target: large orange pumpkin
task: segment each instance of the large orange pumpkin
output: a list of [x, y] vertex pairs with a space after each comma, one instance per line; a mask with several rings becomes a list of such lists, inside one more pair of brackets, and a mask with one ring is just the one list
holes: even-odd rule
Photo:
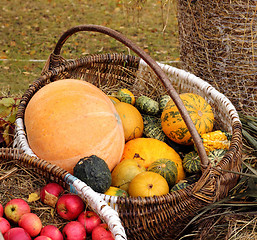
[[[184, 104], [199, 134], [200, 134], [212, 131], [213, 127], [214, 119], [214, 115], [211, 107], [205, 99], [199, 95], [191, 93], [184, 93], [179, 95]], [[187, 145], [193, 145], [192, 137], [178, 109], [173, 100], [170, 100], [166, 105], [162, 113], [161, 118], [161, 123], [163, 132], [173, 141], [180, 144]]]
[[150, 138], [137, 138], [129, 141], [125, 144], [124, 151], [122, 156], [122, 160], [127, 159], [134, 159], [140, 163], [142, 165], [147, 168], [154, 162], [157, 160], [162, 159], [168, 159], [174, 162], [177, 167], [177, 169], [178, 173], [176, 182], [185, 178], [185, 173], [183, 169], [182, 162], [182, 160], [177, 152], [172, 148], [164, 142], [156, 139]]
[[65, 79], [54, 82], [47, 85], [40, 89], [32, 98], [27, 105], [24, 118], [28, 141], [31, 148], [37, 156], [61, 167], [72, 173], [73, 173], [73, 168], [80, 158], [86, 157], [92, 155], [96, 155], [106, 161], [111, 171], [120, 161], [125, 144], [122, 124], [118, 114], [111, 100], [97, 87], [85, 81], [70, 79]]

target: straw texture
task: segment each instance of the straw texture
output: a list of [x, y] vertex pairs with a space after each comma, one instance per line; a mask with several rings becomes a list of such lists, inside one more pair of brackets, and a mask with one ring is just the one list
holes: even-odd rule
[[[236, 110], [229, 100], [208, 83], [188, 72], [167, 65], [155, 63], [130, 42], [126, 41], [124, 37], [115, 38], [131, 46], [140, 57], [131, 56], [120, 54], [110, 54], [92, 55], [73, 60], [66, 60], [59, 55], [61, 47], [68, 37], [64, 34], [60, 39], [55, 51], [50, 56], [41, 76], [34, 82], [24, 94], [18, 109], [16, 124], [17, 124], [16, 132], [15, 147], [20, 149], [10, 153], [5, 149], [1, 149], [2, 156], [21, 160], [29, 158], [28, 164], [32, 164], [40, 169], [47, 178], [62, 182], [69, 186], [74, 186], [73, 176], [67, 177], [67, 172], [50, 164], [45, 167], [45, 162], [34, 156], [27, 142], [25, 129], [23, 125], [24, 112], [31, 97], [42, 87], [50, 82], [66, 78], [75, 78], [91, 82], [107, 93], [121, 87], [125, 87], [132, 91], [136, 96], [147, 95], [157, 99], [162, 95], [167, 93], [174, 97], [173, 88], [176, 93], [189, 92], [196, 93], [204, 97], [211, 105], [215, 113], [216, 127], [224, 129], [232, 134], [231, 146], [220, 163], [213, 169], [209, 163], [205, 161], [205, 155], [201, 156], [202, 168], [202, 175], [199, 181], [186, 188], [163, 196], [141, 198], [125, 197], [112, 197], [97, 193], [99, 197], [99, 202], [103, 205], [103, 200], [116, 210], [114, 216], [119, 217], [128, 239], [175, 239], [183, 226], [202, 208], [225, 197], [230, 189], [237, 184], [238, 174], [221, 171], [226, 170], [240, 172], [241, 168], [242, 139], [241, 124]], [[92, 204], [91, 196], [96, 196], [92, 188], [87, 195], [83, 189], [90, 189], [81, 182], [74, 187], [77, 192], [83, 195], [85, 200]], [[118, 219], [105, 217], [109, 224], [119, 223]], [[106, 207], [102, 208], [98, 205], [93, 207], [102, 215]], [[124, 236], [123, 229], [118, 225], [117, 237]], [[102, 28], [91, 26], [85, 28], [95, 31]], [[68, 35], [73, 34], [73, 31], [69, 31]], [[201, 148], [200, 143], [196, 148]], [[77, 29], [85, 29], [80, 27]]]
[[178, 0], [178, 18], [180, 49], [180, 55], [183, 68], [210, 83], [219, 91], [227, 96], [235, 106], [237, 110], [245, 114], [257, 116], [257, 83], [256, 72], [257, 68], [256, 61], [257, 44], [256, 35], [256, 26], [257, 20], [256, 16], [257, 4], [257, 0], [223, 0], [205, 1], [199, 0], [195, 1], [183, 0]]

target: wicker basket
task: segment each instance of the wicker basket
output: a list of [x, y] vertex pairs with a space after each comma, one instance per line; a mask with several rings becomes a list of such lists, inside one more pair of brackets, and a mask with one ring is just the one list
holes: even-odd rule
[[199, 0], [193, 1], [178, 0], [178, 18], [180, 49], [180, 55], [183, 68], [208, 82], [218, 90], [229, 98], [238, 111], [250, 115], [257, 116], [257, 82], [256, 73], [257, 69], [256, 58], [257, 45], [256, 36], [256, 0], [210, 0], [205, 1]]
[[[61, 36], [54, 51], [50, 56], [41, 76], [30, 86], [23, 96], [17, 113], [16, 128], [15, 148], [11, 149], [5, 148], [0, 150], [0, 159], [15, 159], [37, 168], [38, 172], [48, 179], [62, 184], [79, 194], [108, 224], [116, 239], [175, 239], [180, 229], [202, 208], [225, 197], [230, 189], [237, 183], [238, 175], [230, 171], [241, 172], [242, 137], [241, 132], [241, 123], [233, 105], [225, 96], [214, 89], [211, 85], [192, 74], [168, 65], [157, 63], [148, 55], [121, 34], [108, 28], [94, 25], [82, 25], [70, 29]], [[202, 163], [202, 175], [198, 181], [184, 189], [162, 196], [141, 198], [108, 196], [94, 192], [91, 188], [64, 170], [41, 159], [37, 158], [29, 147], [23, 122], [25, 108], [32, 96], [42, 87], [50, 82], [66, 78], [74, 78], [89, 81], [107, 93], [114, 87], [125, 87], [133, 91], [137, 96], [144, 94], [158, 99], [163, 93], [169, 93], [177, 105], [189, 129], [197, 147]], [[211, 105], [215, 113], [216, 127], [224, 129], [232, 134], [231, 146], [221, 162], [213, 169], [210, 164], [200, 138], [178, 94], [183, 92], [192, 92], [203, 96]], [[120, 54], [111, 54], [91, 55], [73, 60], [66, 60], [59, 55], [63, 45], [70, 36], [79, 31], [90, 31], [99, 32], [110, 36], [121, 42], [135, 52], [139, 57]]]

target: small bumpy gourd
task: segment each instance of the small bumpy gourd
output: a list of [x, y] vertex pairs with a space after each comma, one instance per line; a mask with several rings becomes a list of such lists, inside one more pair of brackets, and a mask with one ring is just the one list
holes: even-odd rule
[[202, 141], [204, 146], [207, 153], [207, 154], [211, 151], [215, 150], [216, 149], [221, 149], [228, 150], [230, 146], [230, 144], [231, 134], [228, 133], [224, 131], [218, 130], [210, 132], [202, 134], [201, 135]]
[[144, 125], [144, 129], [143, 133], [146, 137], [150, 138], [154, 138], [159, 140], [161, 141], [165, 141], [166, 137], [166, 136], [162, 129], [161, 124], [161, 120], [160, 118], [155, 116], [142, 114]]
[[171, 99], [172, 98], [168, 95], [164, 95], [160, 97], [159, 104], [160, 111], [163, 111], [166, 105]]
[[25, 110], [25, 115], [24, 119], [28, 141], [31, 149], [38, 157], [57, 165], [72, 173], [73, 167], [81, 158], [95, 154], [105, 160], [111, 171], [118, 163], [122, 155], [125, 142], [124, 139], [124, 132], [120, 118], [113, 104], [106, 94], [95, 86], [85, 81], [72, 79], [65, 79], [50, 83], [38, 90], [30, 100]]
[[152, 115], [156, 115], [159, 111], [159, 104], [158, 102], [154, 100], [149, 97], [145, 96], [141, 96], [137, 98], [135, 104], [136, 108], [142, 113]]
[[110, 188], [111, 184], [111, 173], [105, 161], [95, 155], [91, 155], [91, 156], [80, 159], [73, 169], [74, 175], [74, 176], [78, 178], [89, 186], [95, 191], [100, 193], [104, 193]]

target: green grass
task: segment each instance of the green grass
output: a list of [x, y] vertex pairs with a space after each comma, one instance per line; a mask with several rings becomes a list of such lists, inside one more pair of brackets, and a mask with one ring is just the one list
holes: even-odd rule
[[[29, 0], [25, 1], [15, 0], [10, 1], [6, 0], [2, 0], [0, 20], [0, 44], [1, 48], [0, 55], [0, 59], [7, 59], [4, 61], [0, 61], [0, 91], [3, 93], [18, 94], [22, 93], [35, 78], [40, 75], [41, 70], [44, 66], [44, 62], [32, 62], [27, 60], [33, 59], [38, 60], [46, 60], [49, 55], [53, 50], [57, 41], [63, 32], [74, 26], [84, 24], [94, 24], [106, 26], [121, 32], [140, 47], [143, 49], [157, 61], [169, 61], [178, 60], [179, 56], [178, 44], [178, 35], [176, 13], [176, 4], [171, 0], [162, 1], [150, 0], [146, 1], [142, 0], [136, 0], [132, 1], [126, 0], [108, 0], [103, 1], [97, 0], [86, 1], [78, 0], [35, 0]], [[61, 55], [67, 58], [77, 58], [87, 54], [97, 53], [120, 52], [128, 54], [132, 54], [125, 46], [110, 37], [97, 33], [78, 33], [69, 38], [63, 47]]]

